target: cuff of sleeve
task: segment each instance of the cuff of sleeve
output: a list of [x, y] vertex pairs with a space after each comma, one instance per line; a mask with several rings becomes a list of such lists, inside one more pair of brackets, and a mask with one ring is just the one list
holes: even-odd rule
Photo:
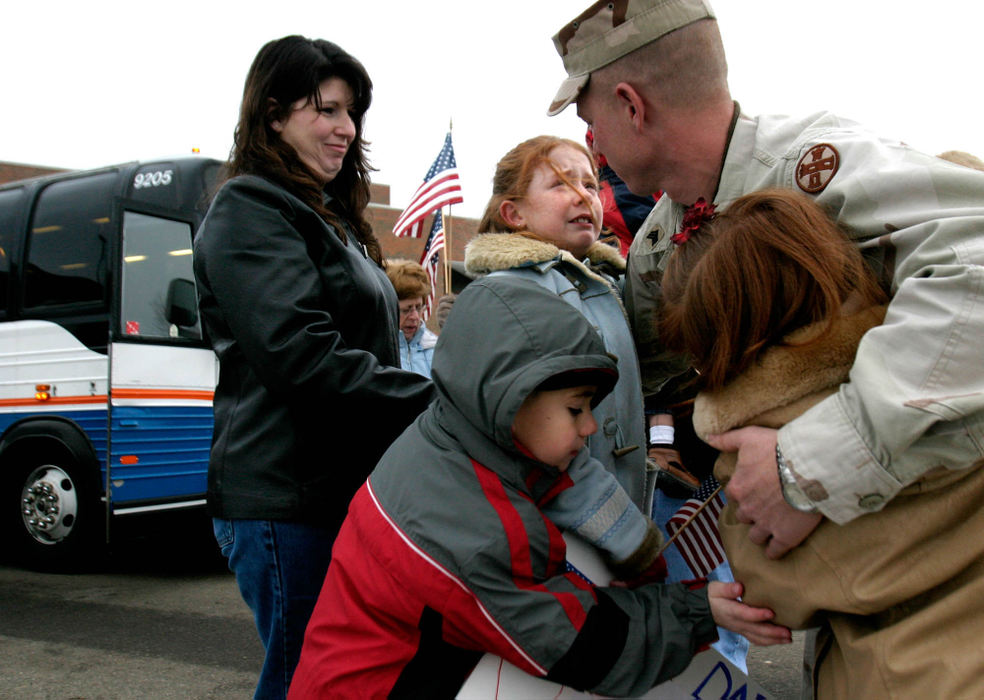
[[661, 533], [652, 521], [647, 521], [647, 529], [643, 541], [629, 557], [621, 561], [612, 562], [611, 569], [616, 578], [622, 580], [630, 579], [640, 575], [648, 569], [658, 557], [663, 538]]
[[901, 490], [902, 485], [882, 467], [860, 437], [842, 406], [839, 396], [834, 394], [779, 430], [778, 441], [787, 465], [797, 480], [797, 484], [826, 517], [839, 524], [843, 524], [867, 513], [878, 511]]
[[651, 538], [654, 527], [651, 520], [644, 515], [628, 498], [624, 491], [620, 487], [615, 495], [609, 499], [604, 509], [599, 511], [590, 521], [577, 527], [576, 531], [580, 536], [606, 551], [611, 561], [622, 562], [633, 560], [638, 556], [644, 556], [645, 551], [651, 546]]
[[711, 644], [717, 641], [719, 635], [718, 628], [711, 613], [706, 580], [702, 580], [704, 584], [698, 588], [694, 589], [689, 586], [686, 595], [687, 607], [692, 612], [693, 632], [696, 647], [695, 651], [703, 651]]

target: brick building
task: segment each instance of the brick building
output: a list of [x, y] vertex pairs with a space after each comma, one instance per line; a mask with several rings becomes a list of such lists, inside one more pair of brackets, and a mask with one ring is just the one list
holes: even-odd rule
[[[373, 184], [368, 218], [387, 258], [403, 258], [418, 261], [423, 252], [426, 236], [433, 222], [432, 216], [425, 220], [421, 238], [396, 238], [392, 232], [393, 226], [402, 212], [402, 207], [392, 207], [390, 203], [390, 189], [388, 185]], [[453, 262], [452, 286], [454, 291], [458, 291], [469, 281], [461, 271], [465, 245], [477, 234], [478, 219], [454, 216], [454, 207], [451, 207], [450, 244], [442, 254], [442, 265], [449, 247], [451, 251], [450, 258]], [[437, 291], [438, 296], [444, 293], [442, 280]]]
[[62, 172], [66, 172], [66, 169], [7, 162], [0, 161], [0, 184], [25, 179]]

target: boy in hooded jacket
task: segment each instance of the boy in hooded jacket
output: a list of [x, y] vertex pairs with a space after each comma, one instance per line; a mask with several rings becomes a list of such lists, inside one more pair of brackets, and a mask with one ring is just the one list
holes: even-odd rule
[[715, 639], [717, 623], [764, 644], [789, 642], [789, 630], [770, 623], [771, 611], [740, 604], [741, 586], [735, 583], [644, 584], [635, 588], [598, 586], [565, 569], [566, 547], [560, 531], [543, 510], [573, 484], [567, 471], [588, 457], [583, 439], [597, 427], [589, 409], [615, 385], [617, 360], [607, 353], [599, 335], [575, 308], [528, 280], [491, 276], [471, 283], [459, 297], [437, 344], [432, 370], [438, 398], [392, 445], [353, 500], [334, 549], [332, 562], [308, 629], [289, 697], [454, 697], [484, 652], [494, 653], [531, 674], [579, 689], [610, 695], [635, 696], [683, 671], [697, 651]]

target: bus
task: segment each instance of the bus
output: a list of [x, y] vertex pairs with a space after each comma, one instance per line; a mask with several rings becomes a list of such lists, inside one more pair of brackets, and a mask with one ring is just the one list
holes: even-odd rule
[[106, 550], [115, 522], [135, 514], [200, 509], [205, 505], [206, 476], [213, 421], [212, 398], [218, 372], [216, 358], [202, 337], [192, 263], [192, 242], [223, 164], [201, 156], [129, 163], [94, 170], [62, 173], [0, 185], [0, 533], [15, 557], [37, 568], [70, 570]]

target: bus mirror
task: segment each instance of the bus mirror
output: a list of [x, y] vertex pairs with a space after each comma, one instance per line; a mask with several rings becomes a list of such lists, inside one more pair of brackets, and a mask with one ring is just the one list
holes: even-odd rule
[[198, 319], [197, 300], [195, 286], [191, 280], [180, 278], [175, 278], [170, 281], [168, 288], [166, 301], [167, 317], [168, 322], [180, 326], [187, 327], [195, 325]]

